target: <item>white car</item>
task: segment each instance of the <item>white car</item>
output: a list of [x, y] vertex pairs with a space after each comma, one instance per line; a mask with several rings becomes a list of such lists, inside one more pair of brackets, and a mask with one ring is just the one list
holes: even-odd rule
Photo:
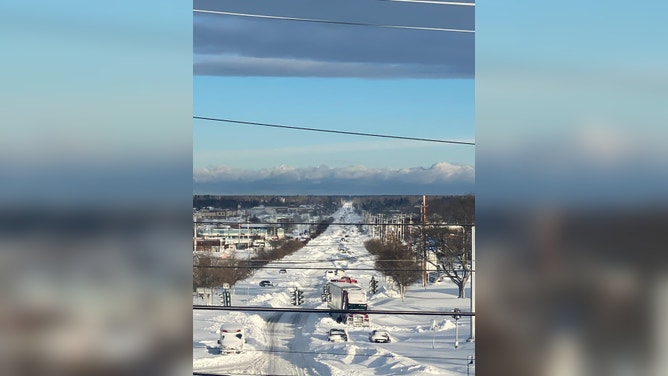
[[333, 328], [329, 330], [328, 336], [328, 340], [331, 342], [348, 341], [348, 334], [345, 329], [339, 329]]
[[372, 342], [377, 343], [387, 343], [391, 342], [391, 338], [389, 332], [385, 330], [373, 330], [370, 334], [368, 339]]
[[220, 337], [217, 342], [219, 346], [220, 354], [224, 355], [234, 353], [241, 353], [246, 342], [244, 335], [244, 330], [243, 326], [232, 324], [223, 324], [219, 330]]

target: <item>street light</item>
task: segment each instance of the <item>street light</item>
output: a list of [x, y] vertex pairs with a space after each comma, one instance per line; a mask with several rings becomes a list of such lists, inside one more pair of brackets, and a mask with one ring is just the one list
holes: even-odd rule
[[454, 347], [456, 350], [459, 346], [458, 335], [458, 322], [461, 317], [461, 309], [457, 308], [454, 308], [452, 317], [454, 318], [456, 322], [455, 333], [455, 342]]

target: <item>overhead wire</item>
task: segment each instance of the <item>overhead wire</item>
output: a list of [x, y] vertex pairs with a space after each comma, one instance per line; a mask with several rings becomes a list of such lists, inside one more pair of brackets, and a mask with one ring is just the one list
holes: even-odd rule
[[[242, 262], [237, 265], [193, 265], [193, 268], [212, 269], [257, 269], [257, 266], [251, 265], [242, 265], [246, 260], [236, 260]], [[331, 270], [336, 268], [332, 267], [291, 267], [287, 268], [284, 266], [262, 266], [263, 269], [277, 269], [306, 270]], [[418, 272], [433, 271], [429, 269], [413, 269], [399, 268], [395, 269], [389, 268], [384, 268], [383, 271], [397, 271]], [[347, 271], [375, 271], [382, 272], [375, 268], [337, 268], [339, 269], [344, 269]], [[416, 263], [419, 261], [409, 260], [387, 260], [383, 262], [411, 262]], [[467, 269], [466, 272], [473, 272]], [[252, 264], [255, 261], [251, 260]], [[464, 271], [463, 269], [458, 271]]]
[[303, 127], [283, 125], [230, 119], [199, 116], [193, 116], [194, 119], [210, 121], [249, 125], [296, 130], [318, 132], [340, 134], [349, 135], [396, 139], [415, 141], [452, 144], [471, 145], [475, 145], [475, 142], [435, 139], [390, 135], [385, 134], [369, 133], [337, 130]]
[[403, 29], [433, 31], [445, 32], [466, 33], [475, 33], [475, 30], [449, 28], [410, 26], [378, 24], [344, 21], [329, 20], [310, 18], [279, 16], [267, 15], [252, 13], [245, 13], [221, 11], [197, 9], [193, 9], [194, 13], [213, 14], [226, 15], [244, 17], [267, 19], [283, 20], [331, 24], [375, 27], [382, 28]]
[[355, 310], [333, 309], [297, 308], [272, 307], [252, 306], [222, 306], [200, 305], [193, 305], [193, 310], [220, 311], [262, 312], [307, 313], [329, 314], [332, 313], [355, 313], [381, 315], [401, 315], [424, 316], [450, 316], [456, 314], [460, 316], [475, 316], [475, 312], [463, 311], [459, 312], [447, 311], [428, 311], [424, 310], [420, 311], [414, 310]]
[[[238, 264], [232, 265], [207, 265], [193, 264], [193, 268], [230, 269], [235, 269], [250, 268], [254, 269], [261, 268], [273, 270], [274, 269], [280, 270], [284, 269], [297, 270], [323, 270], [325, 271], [338, 269], [348, 271], [380, 271], [376, 268], [352, 267], [353, 268], [332, 266], [328, 267], [307, 267], [291, 266], [294, 265], [298, 265], [324, 263], [326, 262], [309, 262], [308, 260], [298, 261], [287, 263], [278, 263], [275, 261], [271, 261], [272, 264], [278, 264], [275, 266], [265, 265], [261, 265], [263, 261], [257, 261], [252, 259], [249, 261], [242, 259], [221, 259], [224, 260], [233, 260], [239, 263]], [[394, 262], [400, 263], [417, 262], [413, 260], [361, 260], [364, 261], [376, 261], [389, 263]], [[423, 269], [408, 269], [404, 268], [396, 269], [389, 269], [385, 268], [384, 271], [392, 271], [396, 270], [407, 271], [432, 271], [436, 272], [439, 270]], [[351, 260], [332, 260], [327, 262], [332, 262], [349, 261]], [[473, 271], [469, 269], [458, 269], [458, 271]], [[202, 251], [206, 253], [210, 251]]]
[[[290, 354], [313, 355], [325, 355], [342, 356], [365, 357], [386, 357], [393, 358], [399, 355], [390, 353], [382, 354], [346, 353], [322, 351], [317, 352], [311, 351], [283, 350], [277, 349], [244, 349], [244, 352], [278, 353]], [[421, 356], [412, 356], [409, 358], [420, 359], [431, 359], [454, 360], [467, 360], [467, 358], [454, 357], [432, 356]]]
[[[199, 371], [193, 371], [193, 376], [260, 376], [267, 375], [264, 373], [215, 373]], [[294, 375], [288, 374], [271, 374], [271, 376], [292, 376]], [[244, 350], [247, 351], [249, 350]]]
[[[272, 268], [282, 268], [285, 266], [296, 264], [313, 264], [333, 262], [367, 261], [398, 261], [400, 260], [386, 259], [373, 259], [374, 255], [365, 255], [363, 256], [352, 256], [349, 258], [339, 258], [328, 260], [315, 260], [307, 259], [285, 260], [281, 259], [277, 260], [268, 260], [250, 259], [251, 262], [255, 262], [259, 263], [264, 262], [280, 265]], [[245, 262], [248, 260], [242, 259], [236, 259], [237, 261], [241, 261]], [[208, 253], [212, 251], [197, 251], [200, 252]], [[350, 268], [344, 268], [351, 271], [356, 269]], [[271, 266], [264, 266], [268, 268]]]
[[475, 7], [475, 3], [467, 2], [456, 2], [448, 1], [426, 0], [380, 0], [378, 1], [393, 2], [416, 3], [434, 4], [439, 5], [462, 6], [468, 6]]
[[[319, 222], [278, 222], [274, 223], [259, 223], [263, 225], [275, 226], [294, 225], [311, 225], [315, 226], [322, 225], [364, 225], [387, 226], [392, 226], [407, 225], [419, 227], [428, 227], [426, 226], [439, 227], [455, 226], [470, 227], [475, 226], [475, 223], [464, 223], [460, 224], [450, 223], [393, 223], [387, 222], [383, 223], [365, 222], [329, 222], [325, 223]], [[245, 225], [251, 223], [243, 222], [224, 222], [209, 220], [211, 221], [193, 221], [194, 224], [238, 224], [245, 228]]]

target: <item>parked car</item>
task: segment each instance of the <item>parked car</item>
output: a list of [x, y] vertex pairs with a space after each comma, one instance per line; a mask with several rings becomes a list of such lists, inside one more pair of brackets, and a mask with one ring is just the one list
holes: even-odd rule
[[283, 274], [287, 273], [287, 270], [285, 269], [280, 269], [279, 272], [279, 274]]
[[259, 286], [264, 287], [272, 287], [274, 286], [272, 282], [268, 280], [262, 280], [259, 284]]
[[348, 341], [348, 334], [345, 329], [341, 329], [333, 328], [329, 330], [328, 336], [328, 340], [331, 342]]
[[372, 342], [377, 343], [387, 343], [391, 342], [391, 339], [388, 331], [384, 330], [373, 330], [370, 334], [368, 339]]
[[219, 328], [220, 337], [217, 341], [221, 355], [233, 353], [241, 353], [246, 342], [244, 335], [244, 330], [243, 326], [232, 324], [224, 324]]

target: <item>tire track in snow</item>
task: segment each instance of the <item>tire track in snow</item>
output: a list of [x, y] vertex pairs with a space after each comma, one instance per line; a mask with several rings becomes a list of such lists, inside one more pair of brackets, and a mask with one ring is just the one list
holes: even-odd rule
[[270, 349], [271, 358], [268, 371], [269, 374], [286, 374], [304, 376], [312, 375], [307, 370], [311, 367], [304, 368], [296, 366], [309, 364], [309, 359], [304, 354], [298, 353], [291, 353], [285, 351], [304, 351], [309, 350], [302, 347], [297, 339], [299, 329], [305, 324], [306, 318], [305, 314], [295, 313], [280, 313], [270, 317], [267, 321], [270, 334]]

